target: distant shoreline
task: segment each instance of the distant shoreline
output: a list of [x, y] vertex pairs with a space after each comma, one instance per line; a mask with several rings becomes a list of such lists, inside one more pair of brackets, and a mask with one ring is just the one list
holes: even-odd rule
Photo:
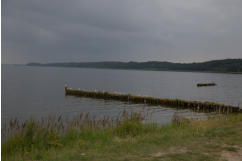
[[[137, 71], [154, 71], [169, 72], [183, 72], [198, 73], [210, 73], [225, 74], [242, 74], [242, 72], [223, 72], [207, 71], [194, 71], [178, 70], [159, 70], [143, 69], [123, 69], [119, 68], [121, 69], [117, 68], [106, 68], [90, 67], [71, 67], [57, 66], [30, 66], [32, 67], [48, 67], [63, 68], [74, 68], [78, 69], [76, 68], [87, 69], [96, 69], [111, 70], [122, 70]], [[23, 65], [24, 66], [29, 66], [31, 65]], [[17, 65], [17, 66], [21, 66], [21, 65]]]
[[223, 60], [215, 60], [199, 63], [183, 63], [161, 62], [156, 61], [142, 62], [75, 62], [53, 63], [29, 63], [25, 65], [28, 66], [52, 67], [84, 68], [105, 69], [109, 69], [130, 70], [134, 70], [155, 71], [164, 71], [185, 72], [192, 72], [213, 73], [219, 73], [238, 74], [242, 74], [242, 59], [225, 59]]

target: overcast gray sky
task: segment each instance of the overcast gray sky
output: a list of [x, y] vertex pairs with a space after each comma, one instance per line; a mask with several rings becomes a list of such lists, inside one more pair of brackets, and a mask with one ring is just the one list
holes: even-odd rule
[[81, 61], [147, 61], [151, 60], [162, 61], [185, 62], [204, 61], [212, 59], [235, 58], [242, 58], [242, 0], [2, 0], [2, 63], [52, 62]]

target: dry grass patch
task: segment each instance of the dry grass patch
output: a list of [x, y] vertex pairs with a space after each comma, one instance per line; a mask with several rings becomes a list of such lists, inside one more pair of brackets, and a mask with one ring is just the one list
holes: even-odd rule
[[242, 147], [227, 147], [226, 150], [222, 151], [221, 156], [222, 159], [226, 159], [228, 161], [242, 161]]
[[152, 157], [161, 157], [168, 154], [184, 153], [188, 152], [188, 149], [185, 147], [170, 147], [169, 149], [162, 151], [161, 151], [151, 154]]

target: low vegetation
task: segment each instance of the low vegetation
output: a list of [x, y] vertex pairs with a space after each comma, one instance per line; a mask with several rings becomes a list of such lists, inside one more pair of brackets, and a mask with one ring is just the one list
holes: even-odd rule
[[190, 161], [204, 161], [229, 160], [241, 158], [242, 146], [242, 114], [236, 114], [218, 117], [204, 121], [191, 121], [179, 115], [175, 115], [171, 124], [161, 127], [155, 123], [143, 123], [144, 117], [141, 113], [130, 113], [125, 112], [114, 118], [106, 117], [99, 119], [92, 118], [89, 114], [81, 114], [70, 120], [60, 117], [51, 117], [39, 120], [31, 119], [22, 123], [16, 119], [11, 121], [8, 125], [3, 126], [2, 133], [2, 160], [5, 161], [61, 161], [75, 161], [80, 160], [91, 161], [111, 161], [116, 160], [120, 161], [137, 160], [145, 160]]

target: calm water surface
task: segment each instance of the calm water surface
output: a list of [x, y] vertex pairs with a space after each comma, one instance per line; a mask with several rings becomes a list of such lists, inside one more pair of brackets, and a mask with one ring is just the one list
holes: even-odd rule
[[[5, 122], [12, 118], [25, 119], [32, 117], [38, 118], [47, 116], [51, 114], [61, 114], [67, 116], [77, 115], [81, 112], [89, 112], [93, 115], [100, 117], [104, 115], [113, 116], [124, 110], [141, 111], [152, 113], [151, 120], [164, 124], [169, 122], [175, 112], [181, 113], [186, 116], [192, 118], [202, 118], [207, 117], [207, 114], [197, 113], [187, 110], [179, 110], [157, 106], [152, 106], [128, 104], [122, 102], [114, 101], [97, 100], [84, 98], [78, 98], [70, 96], [65, 96], [64, 89], [65, 84], [72, 88], [78, 88], [86, 90], [97, 90], [113, 92], [128, 93], [136, 95], [143, 95], [168, 98], [176, 98], [190, 100], [210, 101], [215, 102], [236, 105], [242, 101], [242, 75], [238, 74], [225, 74], [203, 73], [181, 72], [146, 71], [124, 70], [91, 69], [79, 68], [66, 68], [44, 67], [34, 67], [7, 65], [2, 65], [2, 121]], [[218, 86], [212, 87], [196, 87], [197, 82], [216, 82]]]

